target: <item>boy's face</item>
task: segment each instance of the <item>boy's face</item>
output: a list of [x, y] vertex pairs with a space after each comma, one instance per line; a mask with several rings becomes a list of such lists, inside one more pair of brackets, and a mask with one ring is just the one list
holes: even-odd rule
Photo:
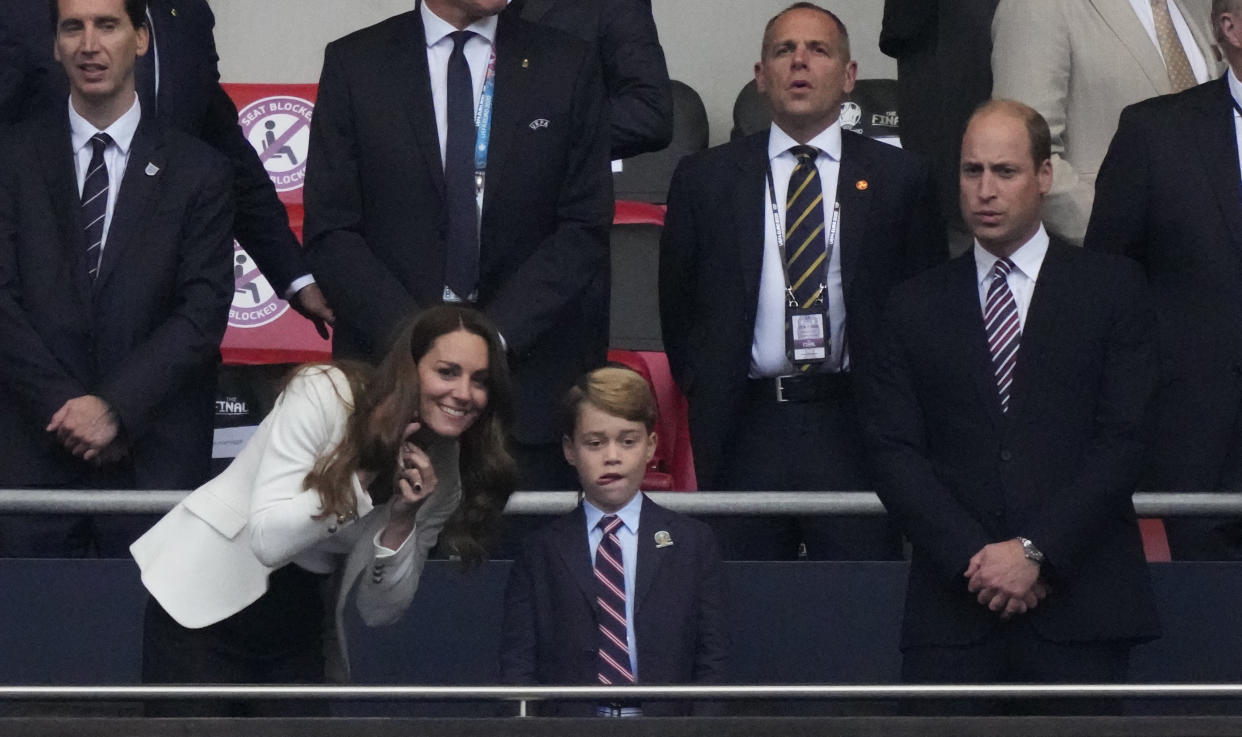
[[601, 510], [610, 513], [620, 510], [637, 494], [648, 463], [653, 456], [656, 446], [656, 435], [639, 422], [626, 420], [606, 413], [588, 402], [580, 405], [574, 436], [563, 438], [563, 449], [566, 460], [577, 469], [578, 475], [587, 500]]

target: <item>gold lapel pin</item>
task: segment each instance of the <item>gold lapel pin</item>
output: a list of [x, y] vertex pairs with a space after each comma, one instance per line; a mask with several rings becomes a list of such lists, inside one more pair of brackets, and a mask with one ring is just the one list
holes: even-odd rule
[[529, 68], [529, 60], [528, 58], [524, 58], [521, 63], [521, 68], [525, 69]]
[[662, 548], [674, 545], [670, 533], [664, 530], [654, 533], [654, 538], [657, 548]]
[[855, 186], [858, 191], [866, 191], [869, 187], [869, 181], [865, 180], [858, 180]]
[[173, 16], [177, 16], [177, 12], [176, 8], [171, 8], [169, 13]]

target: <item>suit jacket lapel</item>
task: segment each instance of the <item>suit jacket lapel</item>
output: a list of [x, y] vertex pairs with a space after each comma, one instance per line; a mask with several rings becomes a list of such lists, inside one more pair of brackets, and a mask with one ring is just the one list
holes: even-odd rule
[[1126, 48], [1152, 84], [1158, 94], [1167, 94], [1171, 91], [1168, 73], [1161, 56], [1127, 0], [1090, 0], [1092, 5]]
[[[47, 133], [37, 139], [37, 153], [43, 169], [58, 229], [59, 247], [63, 249], [66, 263], [70, 264], [69, 273], [78, 306], [83, 316], [90, 316], [91, 282], [85, 262], [85, 249], [84, 224], [81, 218], [81, 196], [78, 188], [67, 114], [63, 112], [48, 117]], [[85, 319], [83, 325], [90, 324]]]
[[585, 513], [581, 503], [571, 514], [560, 518], [551, 524], [557, 525], [553, 537], [555, 546], [571, 575], [572, 579], [586, 599], [590, 607], [594, 610], [596, 597], [594, 572], [592, 567], [586, 528]]
[[[654, 581], [659, 575], [659, 571], [664, 558], [670, 553], [672, 546], [657, 547], [656, 536], [661, 531], [668, 532], [668, 517], [661, 508], [644, 495], [637, 540], [637, 553], [634, 612], [636, 618], [642, 604]], [[672, 537], [672, 543], [676, 545], [676, 539]]]
[[[392, 61], [393, 67], [390, 82], [393, 86], [393, 99], [408, 102], [403, 106], [409, 125], [407, 133], [421, 155], [423, 170], [429, 173], [438, 195], [444, 196], [444, 179], [438, 129], [431, 88], [425, 41], [426, 37], [420, 14], [421, 2], [417, 8], [406, 15], [406, 22], [397, 26], [398, 30], [388, 41], [388, 56]], [[427, 262], [441, 264], [441, 259]]]
[[[856, 265], [865, 237], [867, 221], [869, 215], [872, 183], [867, 180], [867, 171], [875, 173], [874, 168], [866, 158], [863, 150], [859, 147], [853, 133], [842, 131], [842, 158], [840, 163], [836, 195], [841, 207], [840, 233], [838, 239], [842, 277], [842, 288], [847, 304], [851, 302], [852, 284], [857, 271]], [[831, 223], [832, 211], [826, 210], [827, 222]]]
[[1044, 258], [1032, 296], [1023, 330], [1010, 393], [1009, 418], [1020, 417], [1025, 407], [1033, 362], [1045, 355], [1044, 346], [1055, 342], [1055, 327], [1057, 323], [1057, 314], [1064, 305], [1071, 304], [1074, 296], [1065, 294], [1066, 282], [1062, 275], [1067, 254], [1064, 249], [1072, 248], [1053, 239]]
[[1238, 146], [1230, 92], [1225, 76], [1212, 83], [1219, 92], [1200, 100], [1195, 115], [1186, 117], [1188, 139], [1199, 142], [1195, 148], [1208, 178], [1208, 188], [1215, 196], [1236, 247], [1242, 250], [1242, 173], [1239, 169]]
[[1001, 410], [1000, 401], [979, 298], [979, 288], [976, 262], [970, 251], [954, 260], [952, 269], [945, 283], [948, 292], [946, 299], [950, 312], [949, 319], [945, 321], [946, 329], [955, 331], [946, 345], [960, 347], [960, 356], [973, 368], [972, 373], [980, 404], [998, 430], [1004, 428], [1005, 416]]
[[126, 169], [114, 208], [104, 247], [99, 271], [93, 287], [96, 292], [102, 289], [126, 251], [135, 247], [135, 242], [142, 239], [144, 219], [149, 215], [164, 173], [166, 156], [154, 125], [144, 121], [139, 127], [132, 141]]
[[[764, 132], [749, 137], [743, 141], [741, 154], [735, 162], [741, 171], [736, 180], [731, 204], [735, 252], [734, 258], [740, 273], [743, 289], [742, 299], [744, 304], [757, 304], [765, 243], [766, 219], [771, 216], [764, 208], [768, 163], [767, 152], [768, 132]], [[753, 333], [753, 324], [749, 327]]]
[[[517, 126], [525, 124], [524, 115], [528, 84], [539, 72], [538, 49], [529, 48], [529, 38], [524, 26], [506, 13], [502, 13], [498, 22], [495, 47], [496, 54], [495, 89], [491, 128], [488, 144], [486, 188], [493, 191], [503, 179], [513, 136]], [[484, 197], [484, 209], [496, 199]]]
[[[1190, 12], [1187, 1], [1181, 0], [1173, 0], [1186, 23], [1199, 49], [1203, 55], [1209, 76], [1214, 76], [1220, 73], [1223, 68], [1219, 50], [1215, 47], [1215, 41], [1211, 34], [1210, 29], [1198, 20], [1195, 13]], [[1202, 4], [1205, 12], [1209, 4]]]

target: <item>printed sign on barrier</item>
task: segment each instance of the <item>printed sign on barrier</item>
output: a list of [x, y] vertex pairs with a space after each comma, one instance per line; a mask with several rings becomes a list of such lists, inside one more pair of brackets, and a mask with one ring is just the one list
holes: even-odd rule
[[[224, 88], [239, 109], [238, 121], [246, 138], [255, 149], [288, 212], [294, 235], [302, 239], [302, 190], [317, 86], [312, 84], [225, 84]], [[293, 363], [329, 359], [330, 343], [319, 336], [311, 323], [293, 310], [262, 273], [252, 256], [234, 243], [235, 286], [222, 352], [225, 364]]]

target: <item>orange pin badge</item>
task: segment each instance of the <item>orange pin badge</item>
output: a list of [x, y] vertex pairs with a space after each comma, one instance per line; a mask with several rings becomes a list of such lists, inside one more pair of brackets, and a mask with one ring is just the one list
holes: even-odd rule
[[858, 180], [855, 186], [858, 191], [866, 191], [869, 187], [869, 181], [865, 180]]

